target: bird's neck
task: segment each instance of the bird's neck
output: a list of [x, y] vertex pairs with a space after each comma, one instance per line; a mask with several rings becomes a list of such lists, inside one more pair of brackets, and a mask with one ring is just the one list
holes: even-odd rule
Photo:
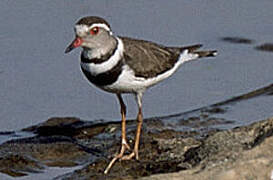
[[94, 59], [96, 58], [91, 59], [85, 58], [84, 53], [81, 54], [81, 68], [95, 76], [102, 73], [105, 73], [110, 70], [116, 67], [117, 64], [121, 63], [122, 66], [123, 64], [124, 48], [122, 40], [121, 41], [118, 37], [117, 40], [117, 46], [113, 52], [108, 55], [109, 57], [104, 56], [99, 59]]
[[91, 49], [87, 48], [84, 48], [81, 55], [81, 60], [86, 62], [93, 63], [101, 63], [108, 60], [116, 51], [118, 47], [118, 43], [116, 39], [115, 41], [108, 44], [107, 45], [100, 48], [95, 48]]

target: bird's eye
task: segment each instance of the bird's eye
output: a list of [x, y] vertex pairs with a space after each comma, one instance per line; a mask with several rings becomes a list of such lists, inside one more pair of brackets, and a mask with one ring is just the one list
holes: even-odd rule
[[91, 35], [95, 35], [99, 32], [99, 28], [97, 27], [95, 27], [91, 29], [90, 32]]

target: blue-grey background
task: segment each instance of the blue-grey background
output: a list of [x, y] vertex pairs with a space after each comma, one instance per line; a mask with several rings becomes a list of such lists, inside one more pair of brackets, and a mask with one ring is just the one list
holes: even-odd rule
[[[186, 64], [173, 76], [169, 79], [147, 91], [144, 97], [144, 113], [145, 117], [165, 115], [181, 112], [208, 105], [267, 85], [273, 82], [272, 74], [273, 66], [273, 53], [258, 51], [252, 47], [267, 42], [273, 42], [273, 25], [272, 21], [273, 13], [273, 0], [233, 0], [227, 1], [205, 0], [175, 0], [171, 1], [157, 0], [149, 0], [127, 1], [119, 0], [111, 1], [103, 0], [97, 1], [91, 0], [73, 1], [61, 0], [55, 1], [45, 0], [41, 1], [27, 0], [1, 0], [0, 7], [0, 131], [14, 130], [36, 124], [54, 116], [75, 116], [87, 120], [103, 119], [112, 121], [120, 119], [119, 108], [115, 96], [104, 92], [88, 84], [81, 72], [79, 66], [79, 48], [66, 56], [64, 50], [74, 37], [73, 26], [78, 18], [88, 15], [102, 16], [110, 23], [115, 34], [149, 40], [162, 44], [174, 46], [188, 45], [198, 43], [203, 43], [205, 49], [218, 49], [219, 55], [215, 58], [205, 59]], [[265, 97], [258, 102], [255, 100], [238, 107], [236, 112], [229, 114], [229, 119], [245, 122], [261, 119], [272, 115], [272, 97]], [[235, 37], [243, 37], [255, 40], [253, 44], [229, 44], [219, 39], [226, 36]], [[128, 118], [134, 118], [136, 114], [136, 107], [133, 96], [125, 96], [128, 107]]]

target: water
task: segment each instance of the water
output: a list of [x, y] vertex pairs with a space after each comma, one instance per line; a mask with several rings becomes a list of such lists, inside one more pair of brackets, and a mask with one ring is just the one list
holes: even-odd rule
[[[147, 91], [144, 97], [144, 113], [145, 117], [159, 116], [182, 112], [215, 103], [256, 89], [272, 83], [273, 53], [254, 50], [254, 46], [273, 41], [272, 30], [273, 2], [268, 0], [215, 1], [207, 0], [182, 1], [174, 0], [167, 3], [163, 0], [157, 1], [147, 1], [143, 0], [126, 2], [121, 0], [111, 1], [67, 1], [63, 0], [55, 1], [32, 1], [22, 0], [18, 1], [2, 0], [0, 4], [0, 38], [1, 42], [0, 59], [0, 131], [7, 131], [19, 129], [42, 122], [53, 116], [74, 116], [88, 120], [102, 119], [107, 120], [120, 120], [120, 115], [116, 97], [89, 85], [80, 71], [78, 58], [80, 50], [75, 50], [68, 55], [64, 55], [64, 50], [74, 37], [73, 26], [77, 19], [86, 15], [95, 15], [104, 17], [110, 24], [115, 34], [149, 40], [170, 46], [203, 43], [205, 49], [217, 49], [220, 53], [216, 58], [206, 59], [186, 64], [172, 77]], [[241, 107], [236, 107], [234, 113], [230, 115], [231, 119], [240, 121], [241, 125], [247, 122], [254, 114], [258, 114], [258, 118], [268, 117], [272, 115], [268, 107], [272, 107], [273, 101], [268, 100], [264, 103], [257, 104], [250, 100], [247, 108]], [[244, 37], [254, 40], [254, 44], [233, 44], [219, 40], [226, 36], [233, 37]], [[131, 96], [125, 96], [129, 118], [134, 118], [137, 110], [134, 100]]]
[[38, 180], [36, 179], [43, 180], [47, 180], [51, 179], [55, 177], [57, 177], [66, 173], [72, 172], [83, 167], [79, 166], [75, 166], [77, 167], [69, 167], [65, 168], [55, 167], [45, 167], [47, 168], [43, 170], [43, 173], [32, 173], [26, 176], [19, 177], [13, 178], [7, 175], [1, 173], [0, 176], [1, 179], [6, 180], [15, 180], [13, 179], [20, 180]]
[[1, 144], [8, 141], [16, 139], [24, 138], [28, 138], [36, 136], [34, 135], [36, 134], [24, 131], [19, 131], [15, 132], [8, 132], [0, 133], [0, 144]]

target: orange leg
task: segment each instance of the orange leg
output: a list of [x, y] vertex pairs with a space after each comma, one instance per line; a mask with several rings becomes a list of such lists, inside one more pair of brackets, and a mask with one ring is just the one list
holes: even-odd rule
[[138, 161], [139, 159], [138, 151], [139, 149], [139, 144], [141, 131], [143, 120], [142, 110], [140, 106], [139, 111], [137, 117], [137, 121], [138, 121], [136, 134], [135, 138], [135, 142], [134, 149], [132, 153], [126, 156], [124, 156], [123, 155], [122, 160], [129, 160], [133, 158], [134, 156]]
[[143, 121], [142, 108], [142, 93], [138, 93], [137, 95], [136, 93], [136, 100], [138, 105], [139, 111], [138, 110], [137, 120], [138, 124], [137, 125], [137, 129], [135, 139], [134, 149], [132, 153], [124, 156], [124, 151], [125, 153], [126, 149], [130, 150], [130, 148], [126, 140], [126, 121], [125, 117], [126, 113], [126, 107], [124, 103], [120, 94], [117, 94], [117, 96], [119, 100], [121, 108], [122, 122], [122, 136], [121, 149], [119, 153], [113, 158], [105, 170], [104, 173], [107, 174], [113, 165], [118, 159], [123, 160], [129, 160], [133, 158], [134, 156], [138, 161], [139, 157], [138, 152], [139, 148], [139, 144], [141, 131]]
[[107, 174], [117, 159], [122, 159], [122, 158], [126, 149], [130, 150], [130, 147], [127, 142], [126, 137], [126, 107], [120, 94], [117, 94], [118, 99], [120, 104], [121, 109], [122, 123], [122, 131], [121, 144], [121, 148], [119, 154], [115, 155], [115, 156], [108, 165], [104, 172], [106, 174]]
[[137, 119], [138, 125], [137, 123], [137, 128], [136, 132], [135, 141], [134, 149], [132, 153], [126, 156], [124, 156], [123, 155], [122, 160], [129, 160], [133, 158], [134, 156], [138, 161], [139, 159], [138, 151], [139, 149], [139, 145], [141, 130], [143, 121], [142, 108], [142, 93], [138, 93], [137, 95], [136, 93], [136, 99], [138, 106], [139, 111], [138, 112]]

